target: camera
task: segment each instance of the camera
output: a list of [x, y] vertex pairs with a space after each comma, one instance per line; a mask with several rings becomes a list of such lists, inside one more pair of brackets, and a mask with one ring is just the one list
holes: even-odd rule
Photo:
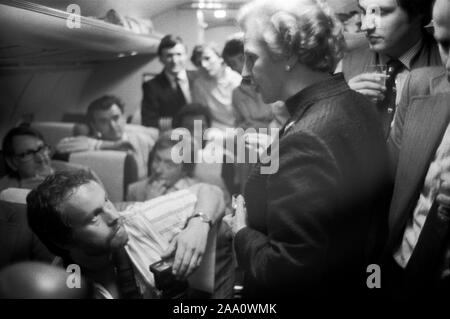
[[176, 299], [187, 298], [188, 290], [189, 286], [187, 280], [179, 280], [172, 274], [172, 270], [173, 260], [164, 259], [152, 264], [149, 267], [154, 276], [155, 283], [156, 289], [159, 289], [161, 299]]

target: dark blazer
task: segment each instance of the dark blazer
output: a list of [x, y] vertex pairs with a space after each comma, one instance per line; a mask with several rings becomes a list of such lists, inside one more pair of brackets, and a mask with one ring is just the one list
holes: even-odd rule
[[[307, 297], [333, 294], [337, 291], [349, 290], [351, 294], [366, 288], [366, 273], [368, 250], [374, 233], [381, 204], [386, 207], [386, 199], [383, 194], [387, 180], [387, 152], [381, 126], [375, 111], [363, 96], [351, 90], [346, 83], [342, 74], [337, 74], [330, 79], [305, 89], [285, 103], [293, 116], [289, 122], [294, 123], [281, 138], [279, 145], [279, 171], [270, 175], [260, 174], [261, 164], [256, 165], [246, 184], [245, 198], [248, 215], [248, 226], [238, 232], [235, 238], [235, 246], [238, 262], [246, 274], [245, 288], [247, 297], [297, 297], [302, 294]], [[276, 153], [276, 145], [272, 145], [271, 151]]]
[[51, 262], [54, 257], [33, 233], [29, 227], [27, 222], [26, 205], [0, 201], [0, 269], [3, 267], [16, 262], [24, 261], [37, 260], [47, 262]]
[[[169, 117], [173, 118], [186, 103], [185, 98], [181, 90], [175, 90], [173, 89], [169, 80], [163, 71], [147, 82], [144, 82], [142, 87], [143, 91], [143, 97], [141, 107], [142, 125], [146, 126], [150, 126], [158, 128], [158, 122], [161, 117]], [[193, 71], [187, 71], [187, 75], [191, 91], [192, 93], [193, 81], [195, 80], [197, 72]]]
[[450, 92], [450, 85], [445, 74], [445, 68], [425, 68], [412, 72], [407, 80], [392, 131], [388, 141], [390, 155], [395, 174], [395, 186], [389, 214], [389, 227], [390, 233], [389, 246], [390, 250], [396, 249], [401, 240], [407, 221], [414, 209], [423, 186], [426, 173], [444, 134], [450, 119], [450, 110], [449, 106], [450, 94], [444, 92]]

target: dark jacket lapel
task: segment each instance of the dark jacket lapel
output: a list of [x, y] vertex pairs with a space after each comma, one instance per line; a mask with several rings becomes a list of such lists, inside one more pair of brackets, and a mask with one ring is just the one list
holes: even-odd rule
[[167, 114], [177, 113], [180, 107], [186, 104], [185, 98], [182, 92], [178, 89], [174, 90], [170, 81], [164, 71], [159, 74], [159, 82], [163, 91], [162, 90], [162, 95], [166, 101], [165, 104], [171, 111], [167, 110], [162, 114], [169, 113]]
[[430, 163], [433, 158], [442, 138], [448, 123], [448, 113], [450, 95], [445, 96], [441, 95], [436, 96], [420, 97], [414, 98], [411, 102], [409, 111], [406, 119], [399, 159], [399, 163], [396, 178], [395, 188], [390, 210], [389, 221], [391, 236], [391, 242], [396, 243], [403, 232], [406, 221], [411, 212], [414, 208], [423, 185], [424, 179]]

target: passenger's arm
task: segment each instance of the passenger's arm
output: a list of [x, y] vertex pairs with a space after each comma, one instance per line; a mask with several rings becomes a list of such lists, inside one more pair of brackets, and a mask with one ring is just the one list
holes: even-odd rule
[[114, 141], [110, 141], [97, 139], [85, 136], [78, 136], [74, 137], [68, 137], [63, 139], [57, 144], [56, 148], [57, 152], [62, 153], [70, 153], [87, 151], [98, 150], [114, 150], [129, 151], [133, 151], [134, 149], [130, 142], [124, 140]]
[[[206, 248], [207, 240], [210, 228], [210, 225], [197, 216], [189, 220], [184, 230], [179, 233], [171, 242], [167, 252], [161, 257], [165, 258], [175, 253], [174, 263], [172, 268], [175, 275], [179, 277], [187, 277], [199, 266]], [[205, 184], [198, 184], [191, 187], [191, 189], [197, 196], [197, 202], [194, 210], [194, 214], [201, 213], [208, 217], [211, 221], [213, 225], [223, 217], [225, 208], [223, 192], [216, 186]]]

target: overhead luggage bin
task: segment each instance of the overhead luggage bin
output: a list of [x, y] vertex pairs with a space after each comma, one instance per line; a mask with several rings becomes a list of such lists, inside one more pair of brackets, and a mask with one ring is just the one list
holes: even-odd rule
[[21, 0], [2, 0], [0, 4], [0, 67], [16, 67], [52, 64], [50, 65], [81, 63], [90, 63], [118, 59], [138, 55], [147, 55], [152, 56], [156, 55], [158, 45], [162, 35], [155, 32], [151, 34], [137, 34], [121, 26], [106, 22], [96, 18], [79, 16], [73, 13], [51, 8], [43, 5]]

